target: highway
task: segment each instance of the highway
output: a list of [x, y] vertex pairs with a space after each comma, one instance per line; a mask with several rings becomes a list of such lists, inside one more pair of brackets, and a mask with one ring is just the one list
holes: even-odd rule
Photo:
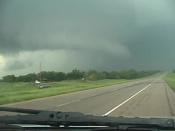
[[18, 107], [36, 109], [60, 111], [81, 112], [86, 114], [90, 114], [104, 116], [161, 116], [159, 117], [174, 116], [175, 114], [175, 93], [169, 88], [167, 84], [162, 78], [162, 76], [155, 76], [152, 77], [134, 81], [127, 83], [104, 87], [77, 92], [55, 96], [28, 101], [4, 105], [5, 106]]

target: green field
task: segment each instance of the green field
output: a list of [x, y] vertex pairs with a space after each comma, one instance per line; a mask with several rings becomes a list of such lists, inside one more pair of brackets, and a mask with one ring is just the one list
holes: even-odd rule
[[165, 81], [168, 83], [169, 87], [171, 87], [175, 92], [175, 73], [171, 73], [169, 74], [165, 77]]
[[40, 89], [37, 87], [35, 87], [33, 83], [28, 83], [20, 82], [12, 83], [0, 82], [0, 104], [4, 104], [22, 101], [29, 100], [33, 99], [38, 98], [44, 97], [57, 95], [66, 93], [84, 90], [96, 88], [105, 86], [123, 83], [130, 81], [128, 80], [111, 80], [105, 79], [107, 80], [89, 81], [68, 81], [64, 81], [52, 83], [50, 83], [51, 87], [47, 88]]

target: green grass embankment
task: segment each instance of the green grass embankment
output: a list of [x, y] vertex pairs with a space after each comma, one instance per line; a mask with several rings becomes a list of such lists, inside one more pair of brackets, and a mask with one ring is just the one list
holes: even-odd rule
[[102, 87], [112, 85], [128, 82], [130, 80], [112, 80], [104, 79], [106, 80], [90, 81], [79, 81], [81, 80], [74, 81], [76, 80], [70, 81], [64, 81], [52, 83], [50, 83], [51, 87], [40, 89], [32, 84], [34, 83], [16, 82], [14, 83], [0, 82], [0, 104], [5, 104], [10, 103], [23, 101], [28, 100], [45, 97], [63, 94], [72, 92], [90, 89]]
[[175, 92], [175, 73], [168, 73], [170, 74], [166, 75], [164, 79], [165, 79], [165, 80], [171, 89], [172, 88]]

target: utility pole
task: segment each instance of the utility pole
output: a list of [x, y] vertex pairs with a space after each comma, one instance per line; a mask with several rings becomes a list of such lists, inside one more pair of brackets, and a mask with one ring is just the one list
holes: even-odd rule
[[39, 65], [40, 71], [40, 83], [42, 80], [42, 72], [41, 74], [42, 70], [42, 63], [40, 61], [40, 67]]

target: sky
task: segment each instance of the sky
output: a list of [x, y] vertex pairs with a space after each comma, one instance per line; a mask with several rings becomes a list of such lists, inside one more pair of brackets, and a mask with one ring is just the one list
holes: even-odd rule
[[107, 71], [131, 69], [142, 70], [170, 70], [175, 69], [175, 2], [174, 0], [7, 0], [0, 0], [0, 77], [9, 74], [19, 75], [34, 72], [39, 72], [40, 61], [42, 64], [42, 70], [51, 71], [63, 71], [68, 72], [75, 68], [82, 70], [89, 70], [93, 69], [100, 70], [109, 70]]

